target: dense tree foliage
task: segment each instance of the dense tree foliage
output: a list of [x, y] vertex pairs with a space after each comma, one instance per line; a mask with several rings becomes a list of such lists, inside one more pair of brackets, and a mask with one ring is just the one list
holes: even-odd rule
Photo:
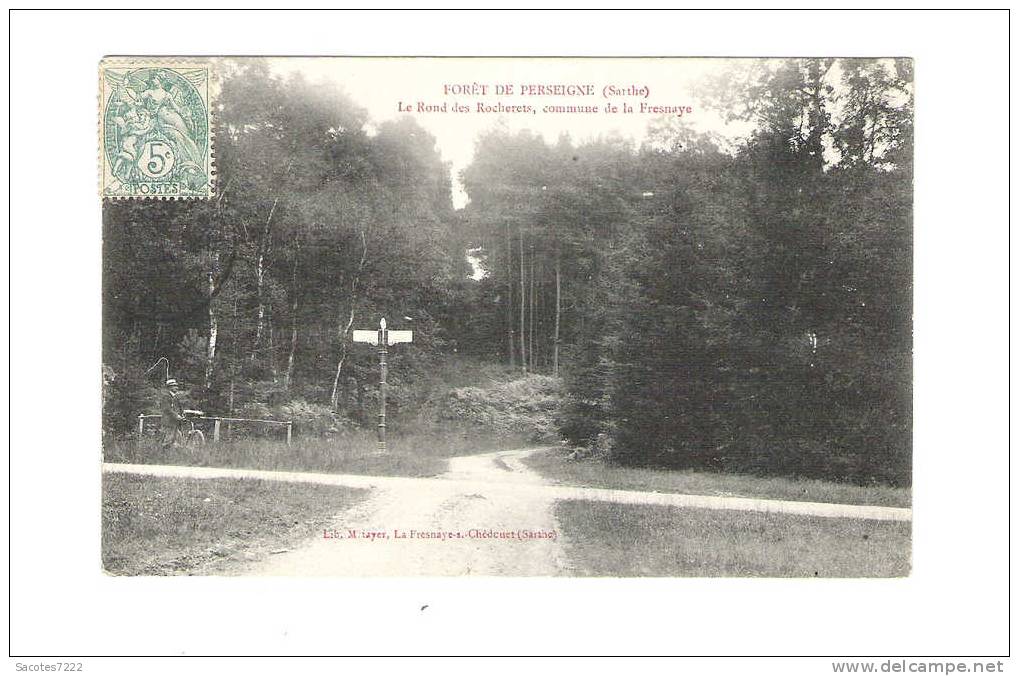
[[369, 417], [376, 378], [371, 350], [352, 350], [352, 329], [376, 327], [381, 315], [415, 330], [415, 342], [392, 354], [394, 412], [402, 405], [401, 379], [423, 372], [453, 339], [446, 330], [457, 308], [455, 292], [467, 283], [469, 271], [450, 198], [450, 178], [431, 137], [411, 120], [387, 123], [368, 136], [365, 113], [340, 92], [296, 78], [281, 79], [258, 61], [224, 80], [216, 132], [219, 192], [214, 201], [110, 202], [104, 206], [104, 360], [111, 382], [107, 389], [107, 428], [122, 430], [145, 404], [146, 369], [158, 356], [169, 356], [175, 373], [207, 408], [227, 413], [247, 406], [304, 398], [360, 420]]
[[[726, 469], [908, 483], [910, 470], [912, 104], [908, 61], [784, 60], [755, 63], [720, 80], [708, 103], [754, 122], [755, 133], [735, 150], [724, 152], [711, 139], [674, 124], [661, 124], [639, 150], [605, 139], [575, 147], [566, 138], [549, 147], [530, 134], [494, 133], [481, 141], [465, 180], [472, 201], [467, 210], [489, 270], [490, 302], [489, 347], [501, 344], [508, 362], [549, 371], [549, 346], [559, 346], [568, 393], [560, 430], [572, 443], [604, 449], [612, 459], [626, 464]], [[563, 297], [562, 312], [551, 313], [548, 300], [552, 268]], [[532, 288], [537, 288], [537, 334], [531, 335]]]
[[[912, 75], [909, 61], [790, 59], [754, 62], [705, 89], [706, 104], [753, 123], [754, 133], [734, 148], [673, 121], [657, 121], [642, 147], [612, 136], [578, 143], [565, 136], [550, 144], [537, 133], [494, 130], [477, 139], [475, 158], [461, 177], [471, 201], [459, 212], [451, 206], [449, 172], [429, 135], [410, 118], [371, 127], [364, 111], [341, 92], [246, 64], [225, 78], [216, 123], [218, 194], [211, 202], [110, 202], [104, 206], [104, 351], [107, 428], [123, 430], [146, 403], [145, 368], [163, 354], [206, 405], [223, 412], [302, 399], [357, 422], [370, 421], [376, 378], [372, 351], [352, 348], [351, 329], [372, 327], [382, 314], [415, 330], [415, 343], [392, 352], [395, 410], [413, 410], [427, 394], [410, 386], [431, 376], [442, 360], [459, 356], [562, 379], [559, 434], [575, 445], [599, 449], [617, 463], [822, 476], [857, 481], [909, 482], [911, 442]], [[473, 280], [471, 259], [485, 272]]]

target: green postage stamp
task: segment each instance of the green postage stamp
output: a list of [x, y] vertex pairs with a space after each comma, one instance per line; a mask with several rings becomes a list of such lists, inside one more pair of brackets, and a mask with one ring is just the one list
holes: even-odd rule
[[201, 62], [124, 59], [104, 59], [100, 65], [100, 194], [105, 198], [201, 199], [212, 197], [215, 188], [213, 140], [210, 105], [212, 84], [210, 64]]

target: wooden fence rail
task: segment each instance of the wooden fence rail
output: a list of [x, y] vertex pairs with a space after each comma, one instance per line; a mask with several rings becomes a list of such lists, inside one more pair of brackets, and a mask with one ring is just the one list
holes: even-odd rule
[[[286, 439], [287, 445], [292, 445], [292, 421], [282, 421], [258, 419], [249, 419], [228, 417], [208, 416], [200, 416], [188, 418], [192, 420], [204, 420], [213, 422], [213, 441], [219, 443], [221, 435], [221, 423], [225, 422], [229, 424], [237, 422], [244, 423], [255, 423], [282, 426], [286, 426]], [[162, 419], [162, 414], [139, 414], [138, 419], [138, 426], [139, 440], [143, 439], [146, 419]]]

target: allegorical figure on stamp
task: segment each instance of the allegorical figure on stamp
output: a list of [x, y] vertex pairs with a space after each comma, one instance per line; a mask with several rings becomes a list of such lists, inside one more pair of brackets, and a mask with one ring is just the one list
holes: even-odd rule
[[129, 106], [124, 114], [115, 116], [114, 120], [121, 135], [121, 147], [116, 159], [113, 169], [114, 174], [120, 176], [125, 168], [125, 161], [128, 167], [135, 164], [139, 158], [140, 150], [139, 145], [144, 137], [151, 132], [154, 127], [152, 117], [147, 109]]
[[[205, 194], [210, 181], [207, 152], [210, 140], [208, 134], [207, 105], [199, 91], [199, 86], [204, 86], [208, 76], [204, 69], [174, 70], [164, 68], [145, 67], [133, 70], [107, 69], [104, 76], [110, 91], [107, 106], [107, 152], [109, 157], [108, 194], [138, 194], [139, 190], [153, 194]], [[156, 185], [168, 186], [163, 190], [156, 189]]]
[[177, 162], [181, 164], [183, 169], [190, 166], [199, 171], [202, 154], [194, 140], [194, 124], [191, 114], [182, 103], [183, 94], [176, 86], [171, 84], [169, 91], [165, 88], [165, 83], [157, 72], [152, 75], [148, 83], [149, 87], [139, 95], [139, 102], [152, 113], [155, 123], [155, 129], [174, 149]]

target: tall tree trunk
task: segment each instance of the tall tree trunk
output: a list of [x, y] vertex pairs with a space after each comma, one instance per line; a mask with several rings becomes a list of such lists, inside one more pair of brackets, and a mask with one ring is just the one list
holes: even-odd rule
[[293, 298], [291, 308], [291, 323], [290, 342], [286, 369], [284, 377], [284, 389], [289, 391], [292, 381], [294, 366], [296, 349], [298, 341], [298, 323], [299, 291], [297, 283], [297, 278], [298, 264], [300, 253], [300, 244], [298, 241], [292, 272], [292, 290]]
[[520, 279], [519, 328], [520, 350], [521, 365], [522, 371], [526, 373], [528, 368], [526, 337], [526, 289], [525, 266], [523, 235], [523, 230], [521, 226], [519, 233], [519, 267]]
[[[208, 273], [208, 319], [209, 335], [206, 352], [205, 379], [205, 391], [211, 390], [214, 373], [219, 327], [218, 317], [213, 306], [213, 299], [219, 290], [216, 286], [216, 274], [219, 263], [219, 252], [213, 252]], [[232, 182], [231, 178], [220, 192], [216, 201], [217, 218], [220, 217], [224, 198], [230, 188]], [[234, 310], [234, 329], [236, 325], [236, 300]]]
[[293, 306], [293, 310], [295, 316], [292, 320], [290, 343], [287, 364], [284, 379], [284, 389], [289, 391], [292, 382], [294, 366], [296, 347], [298, 343], [298, 329], [296, 317], [297, 305], [296, 299]]
[[[229, 359], [227, 363], [230, 376], [228, 404], [228, 413], [232, 416], [234, 412], [235, 379], [239, 373], [239, 370], [236, 365], [230, 365]], [[232, 305], [231, 327], [228, 335], [238, 336], [238, 299], [235, 295]], [[235, 359], [243, 359], [242, 354], [236, 354]]]
[[540, 371], [547, 371], [549, 359], [548, 350], [544, 343], [544, 328], [546, 324], [546, 302], [545, 261], [543, 257], [538, 259], [537, 284], [537, 290], [535, 298], [535, 317], [534, 346], [536, 355], [535, 362], [536, 369]]
[[[870, 129], [868, 134], [866, 160], [868, 164], [873, 164], [875, 154], [878, 125], [878, 111], [876, 107], [870, 116]], [[861, 129], [863, 129], [864, 125], [861, 125]]]
[[338, 329], [338, 336], [340, 344], [340, 355], [338, 359], [331, 394], [330, 400], [333, 411], [337, 411], [339, 402], [339, 386], [342, 368], [346, 358], [348, 349], [348, 338], [355, 319], [355, 311], [356, 295], [360, 277], [367, 259], [367, 241], [365, 232], [361, 230], [362, 252], [359, 263], [351, 283], [351, 287], [349, 311], [345, 325], [342, 319]]
[[807, 120], [807, 143], [811, 158], [811, 163], [819, 171], [823, 169], [824, 162], [823, 151], [823, 138], [830, 123], [829, 115], [825, 107], [824, 92], [824, 80], [835, 60], [816, 60], [812, 60], [808, 66], [809, 90], [810, 103], [808, 107]]
[[271, 235], [271, 220], [278, 205], [279, 197], [277, 196], [274, 200], [264, 225], [260, 242], [256, 266], [256, 285], [257, 311], [256, 334], [251, 353], [250, 360], [254, 364], [262, 338], [265, 315], [264, 290], [265, 261], [268, 255]]
[[340, 348], [340, 355], [338, 359], [331, 392], [330, 403], [334, 412], [338, 411], [339, 397], [339, 385], [342, 369], [344, 363], [348, 352], [347, 341], [347, 337], [354, 322], [355, 314], [353, 294], [352, 293], [349, 315], [345, 326], [342, 326], [339, 332]]
[[505, 308], [507, 335], [507, 343], [509, 363], [510, 368], [514, 367], [516, 358], [516, 350], [514, 340], [513, 295], [512, 272], [512, 248], [510, 226], [508, 221], [505, 228], [507, 258], [505, 267], [506, 275], [506, 295]]
[[553, 354], [553, 375], [558, 377], [559, 373], [560, 326], [561, 310], [561, 272], [559, 254], [557, 250], [555, 262], [555, 284], [556, 288], [555, 299], [555, 318], [554, 331]]
[[534, 336], [535, 320], [534, 266], [534, 248], [533, 243], [530, 246], [529, 279], [529, 332], [528, 343], [529, 345], [530, 369], [533, 373], [535, 369], [535, 356], [536, 352]]
[[[218, 320], [213, 305], [213, 298], [215, 291], [215, 283], [214, 270], [210, 270], [208, 274], [208, 290], [209, 294], [208, 315], [208, 326], [209, 334], [206, 352], [205, 381], [205, 387], [206, 391], [211, 390], [217, 344], [218, 330]], [[213, 268], [215, 265], [215, 258], [214, 256]]]
[[268, 341], [267, 350], [270, 372], [274, 383], [278, 383], [278, 372], [276, 360], [276, 353], [274, 341], [274, 331], [272, 307], [273, 306], [269, 305], [267, 319], [267, 339]]

